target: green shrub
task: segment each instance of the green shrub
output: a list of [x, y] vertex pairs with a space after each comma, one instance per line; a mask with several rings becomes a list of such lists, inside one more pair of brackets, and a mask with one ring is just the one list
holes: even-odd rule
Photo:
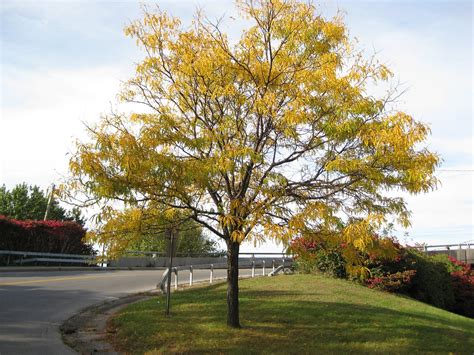
[[413, 249], [407, 249], [406, 256], [404, 262], [412, 265], [413, 269], [417, 271], [413, 279], [409, 292], [412, 297], [440, 308], [451, 310], [455, 304], [455, 295], [452, 285], [450, 272], [448, 266], [449, 258], [441, 256], [429, 256]]
[[340, 251], [336, 249], [328, 249], [330, 250], [321, 249], [316, 252], [315, 257], [315, 267], [320, 271], [335, 277], [342, 278], [346, 278], [346, 263]]
[[317, 270], [315, 266], [314, 258], [295, 256], [293, 261], [292, 268], [296, 271], [302, 273], [311, 273]]
[[329, 247], [328, 245], [322, 242], [313, 241], [302, 238], [298, 238], [293, 240], [289, 249], [295, 256], [295, 261], [294, 266], [296, 270], [304, 273], [308, 273], [318, 271], [328, 274], [335, 277], [344, 278], [346, 277], [346, 263], [342, 253], [342, 246], [337, 246]]

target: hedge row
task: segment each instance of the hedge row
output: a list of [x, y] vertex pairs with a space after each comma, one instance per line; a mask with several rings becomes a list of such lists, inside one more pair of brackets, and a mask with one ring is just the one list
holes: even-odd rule
[[93, 253], [93, 247], [85, 243], [84, 239], [86, 231], [83, 227], [74, 222], [50, 221], [37, 221], [31, 220], [21, 221], [0, 216], [0, 250], [23, 251], [36, 252], [74, 254], [80, 254], [87, 255]]

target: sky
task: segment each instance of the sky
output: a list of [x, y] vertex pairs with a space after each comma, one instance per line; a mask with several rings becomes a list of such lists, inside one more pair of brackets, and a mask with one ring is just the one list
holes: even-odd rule
[[[1, 34], [0, 59], [0, 185], [5, 184], [9, 189], [22, 182], [46, 188], [67, 174], [68, 154], [74, 150], [74, 140], [85, 138], [84, 122], [92, 123], [116, 105], [116, 96], [122, 83], [131, 77], [136, 63], [145, 56], [123, 32], [124, 26], [142, 15], [140, 3], [133, 1], [86, 0], [80, 1], [24, 1], [2, 0], [0, 4], [0, 28]], [[385, 1], [328, 0], [316, 2], [323, 16], [331, 16], [342, 10], [350, 34], [369, 55], [376, 53], [377, 58], [391, 68], [404, 93], [396, 107], [411, 114], [417, 119], [430, 125], [432, 133], [426, 145], [442, 157], [443, 162], [437, 173], [441, 183], [437, 191], [417, 196], [404, 195], [412, 212], [412, 226], [406, 230], [399, 229], [394, 233], [405, 243], [453, 244], [474, 240], [473, 157], [473, 6], [471, 1]], [[237, 17], [233, 1], [176, 0], [155, 2], [164, 10], [188, 23], [199, 6], [210, 19]], [[269, 243], [261, 246], [245, 245], [242, 251], [280, 251], [282, 247]], [[226, 21], [231, 37], [239, 38], [239, 26], [234, 22]]]

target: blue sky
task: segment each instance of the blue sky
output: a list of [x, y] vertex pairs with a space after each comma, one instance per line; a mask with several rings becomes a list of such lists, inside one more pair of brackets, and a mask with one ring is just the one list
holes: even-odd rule
[[[128, 79], [133, 71], [133, 64], [143, 57], [132, 40], [123, 35], [123, 27], [141, 14], [139, 2], [130, 1], [20, 1], [2, 0], [0, 5], [1, 57], [0, 183], [11, 187], [23, 181], [45, 188], [67, 172], [67, 153], [73, 149], [73, 139], [85, 137], [82, 121], [93, 122], [113, 105], [121, 82]], [[473, 170], [473, 94], [472, 90], [473, 76], [473, 11], [471, 1], [332, 1], [319, 2], [321, 13], [333, 16], [338, 9], [342, 10], [351, 35], [357, 37], [360, 48], [365, 48], [368, 55], [377, 52], [377, 57], [392, 68], [406, 93], [400, 100], [398, 108], [431, 125], [432, 133], [427, 145], [442, 156], [444, 170]], [[473, 173], [469, 171], [439, 171], [442, 186], [435, 192], [421, 196], [406, 196], [413, 213], [413, 226], [408, 232], [412, 241], [434, 243], [455, 243], [473, 239]], [[159, 6], [189, 23], [197, 6], [201, 6], [210, 18], [236, 16], [232, 1], [183, 1], [158, 1]], [[238, 37], [238, 27], [233, 23], [226, 28]], [[268, 244], [265, 250], [275, 248]]]

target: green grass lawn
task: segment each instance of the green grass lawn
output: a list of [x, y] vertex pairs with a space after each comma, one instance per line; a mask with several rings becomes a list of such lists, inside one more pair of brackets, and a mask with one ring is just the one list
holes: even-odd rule
[[464, 317], [406, 298], [366, 288], [350, 282], [317, 275], [284, 275], [273, 278], [269, 277], [241, 280], [240, 309], [242, 329], [231, 329], [226, 326], [225, 284], [183, 290], [172, 294], [172, 316], [164, 316], [165, 302], [164, 296], [131, 305], [121, 311], [110, 323], [110, 338], [119, 350], [129, 353], [234, 353], [238, 354], [261, 353], [273, 354], [326, 353], [440, 353], [474, 353], [474, 320]]

